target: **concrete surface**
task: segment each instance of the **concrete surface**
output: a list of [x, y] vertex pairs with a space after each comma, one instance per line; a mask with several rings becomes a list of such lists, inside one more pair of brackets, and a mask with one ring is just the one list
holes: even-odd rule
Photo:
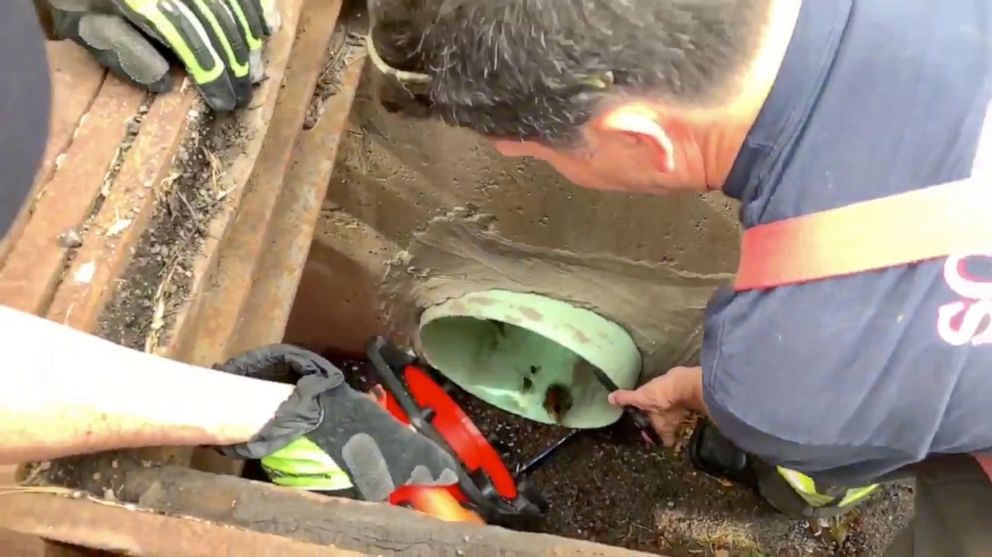
[[650, 197], [586, 191], [570, 185], [540, 161], [500, 158], [485, 141], [468, 132], [429, 122], [409, 121], [384, 112], [374, 99], [375, 78], [367, 73], [339, 153], [338, 161], [286, 340], [347, 352], [358, 352], [367, 338], [387, 328], [399, 338], [411, 334], [416, 315], [426, 306], [470, 290], [497, 287], [556, 295], [601, 313], [631, 329], [646, 357], [647, 374], [662, 372], [669, 366], [695, 359], [701, 335], [701, 311], [715, 286], [728, 279], [736, 266], [738, 230], [734, 204], [713, 196]]

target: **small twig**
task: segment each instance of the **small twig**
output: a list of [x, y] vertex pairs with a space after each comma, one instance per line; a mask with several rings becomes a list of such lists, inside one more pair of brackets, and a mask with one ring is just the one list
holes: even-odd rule
[[211, 170], [211, 180], [212, 190], [216, 193], [219, 189], [218, 182], [221, 163], [217, 156], [204, 148], [203, 151]]
[[164, 327], [167, 308], [167, 301], [165, 298], [165, 291], [167, 286], [171, 284], [173, 276], [180, 263], [180, 257], [177, 254], [170, 259], [167, 272], [157, 287], [153, 300], [153, 315], [149, 333], [145, 340], [145, 353], [153, 353], [158, 346], [160, 339], [160, 333]]
[[74, 495], [78, 491], [67, 488], [55, 486], [30, 486], [8, 485], [0, 485], [0, 496], [5, 495], [28, 493], [44, 493], [62, 495]]
[[187, 208], [190, 213], [192, 219], [196, 220], [197, 216], [195, 211], [182, 192], [177, 192], [177, 196], [183, 203]]

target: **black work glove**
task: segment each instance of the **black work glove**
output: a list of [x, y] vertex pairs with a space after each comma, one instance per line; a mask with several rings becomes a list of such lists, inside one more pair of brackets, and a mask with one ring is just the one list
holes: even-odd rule
[[159, 45], [172, 52], [184, 65], [210, 107], [218, 111], [229, 111], [248, 104], [252, 95], [252, 85], [265, 77], [262, 62], [262, 41], [279, 27], [279, 13], [273, 0], [45, 0], [52, 16], [54, 30], [57, 36], [70, 39], [86, 48], [99, 62], [119, 77], [156, 93], [168, 91], [172, 86], [168, 62], [154, 45]]
[[[264, 468], [276, 484], [316, 490], [335, 491], [353, 486], [363, 500], [384, 501], [398, 487], [404, 485], [443, 486], [457, 483], [456, 465], [451, 456], [432, 441], [404, 426], [390, 415], [370, 397], [354, 390], [344, 382], [343, 373], [320, 355], [291, 345], [270, 345], [241, 355], [217, 367], [224, 371], [266, 380], [283, 382], [289, 375], [298, 378], [296, 389], [288, 400], [281, 405], [275, 416], [256, 437], [244, 444], [220, 448], [221, 452], [232, 457], [261, 460]], [[350, 479], [350, 485], [341, 485], [339, 469]]]

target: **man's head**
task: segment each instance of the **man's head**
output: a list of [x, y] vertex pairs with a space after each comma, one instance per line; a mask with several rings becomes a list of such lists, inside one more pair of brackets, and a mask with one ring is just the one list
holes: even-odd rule
[[[404, 112], [442, 118], [450, 124], [468, 128], [492, 139], [503, 155], [534, 156], [548, 161], [575, 183], [596, 188], [654, 192], [720, 187], [712, 182], [712, 159], [725, 152], [722, 128], [737, 125], [729, 108], [741, 95], [746, 78], [759, 51], [774, 0], [369, 0], [373, 26], [374, 59], [400, 82], [385, 102]], [[740, 142], [726, 155], [733, 158]]]

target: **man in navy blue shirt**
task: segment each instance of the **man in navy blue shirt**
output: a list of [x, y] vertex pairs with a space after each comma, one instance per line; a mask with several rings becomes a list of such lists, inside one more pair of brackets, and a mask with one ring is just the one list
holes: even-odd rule
[[[741, 221], [746, 228], [986, 173], [992, 153], [992, 9], [987, 0], [938, 1], [660, 0], [475, 0], [414, 2], [371, 0], [373, 58], [390, 85], [383, 90], [392, 108], [413, 115], [437, 117], [487, 136], [504, 155], [542, 158], [580, 186], [657, 194], [719, 190], [741, 202]], [[992, 487], [971, 455], [992, 449], [992, 275], [988, 252], [758, 292], [719, 292], [708, 307], [701, 367], [679, 367], [633, 391], [614, 393], [612, 403], [644, 408], [668, 442], [687, 411], [705, 413], [718, 428], [705, 443], [719, 445], [723, 435], [758, 461], [750, 470], [770, 469], [801, 496], [808, 507], [843, 507], [867, 493], [872, 483], [911, 470], [918, 476], [917, 519], [891, 550], [891, 555], [983, 555], [992, 550]], [[710, 455], [709, 467], [720, 468], [719, 456]]]

